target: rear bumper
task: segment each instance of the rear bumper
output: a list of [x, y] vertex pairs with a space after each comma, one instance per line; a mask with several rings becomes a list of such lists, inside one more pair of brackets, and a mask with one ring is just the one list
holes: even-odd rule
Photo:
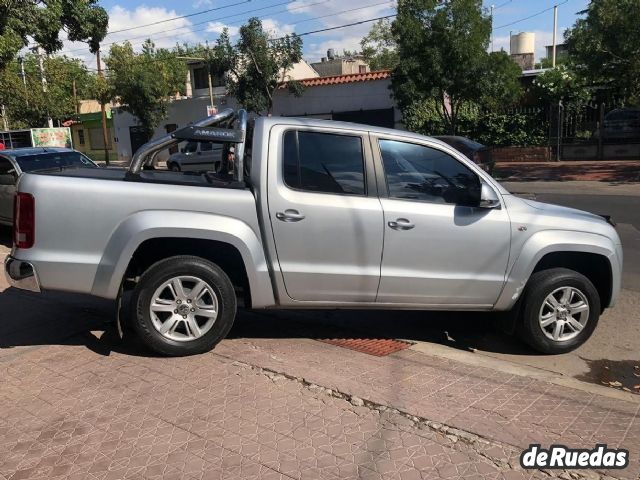
[[9, 256], [5, 260], [4, 265], [5, 275], [9, 284], [13, 287], [38, 293], [41, 291], [39, 281], [35, 269], [31, 263], [19, 260]]

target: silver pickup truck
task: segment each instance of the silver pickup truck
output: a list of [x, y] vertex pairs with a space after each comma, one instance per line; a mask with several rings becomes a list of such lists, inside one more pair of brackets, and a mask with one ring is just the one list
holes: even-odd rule
[[[609, 219], [585, 212], [531, 201], [514, 196], [463, 155], [442, 142], [413, 133], [354, 124], [298, 118], [258, 118], [248, 122], [246, 112], [227, 111], [146, 145], [134, 156], [129, 170], [69, 168], [22, 175], [15, 204], [14, 247], [4, 266], [11, 285], [38, 292], [43, 289], [84, 293], [115, 300], [130, 292], [133, 327], [150, 348], [165, 355], [186, 355], [209, 351], [230, 331], [238, 306], [256, 309], [399, 309], [491, 311], [538, 352], [559, 353], [575, 349], [590, 337], [604, 309], [613, 305], [621, 287], [622, 246]], [[211, 173], [194, 175], [142, 168], [161, 150], [189, 138], [195, 141], [210, 139], [233, 146], [233, 173], [225, 176]]]

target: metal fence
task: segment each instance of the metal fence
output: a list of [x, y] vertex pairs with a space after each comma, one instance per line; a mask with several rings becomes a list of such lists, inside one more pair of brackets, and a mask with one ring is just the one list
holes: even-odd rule
[[549, 144], [553, 149], [557, 160], [597, 160], [640, 159], [640, 108], [623, 108], [616, 105], [603, 103], [573, 104], [564, 104], [560, 103], [556, 106], [552, 107], [549, 112]]

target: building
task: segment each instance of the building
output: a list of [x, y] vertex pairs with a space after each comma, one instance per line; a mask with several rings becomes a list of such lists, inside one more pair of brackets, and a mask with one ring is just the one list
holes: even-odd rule
[[[207, 68], [203, 61], [195, 60], [189, 60], [188, 65], [189, 69], [186, 81], [186, 98], [209, 97], [211, 92], [212, 97], [224, 96], [226, 93], [225, 82], [223, 76], [212, 76], [211, 80], [212, 86], [212, 92], [209, 91], [209, 82]], [[296, 64], [284, 74], [284, 79], [290, 78], [296, 80], [310, 78], [319, 76], [317, 72], [304, 60]]]
[[[328, 77], [318, 77], [317, 73], [314, 77], [298, 80], [306, 87], [301, 97], [295, 97], [283, 86], [274, 93], [273, 116], [305, 116], [362, 123], [394, 128], [401, 128], [401, 115], [390, 93], [390, 71], [381, 71]], [[208, 113], [209, 98], [208, 93], [204, 96], [196, 96], [174, 101], [169, 105], [167, 119], [154, 131], [154, 139], [205, 117]], [[118, 160], [129, 161], [132, 155], [146, 140], [139, 131], [135, 117], [117, 107], [114, 111], [114, 127], [117, 140]], [[219, 95], [214, 98], [216, 110], [239, 107], [234, 97]], [[169, 152], [161, 152], [158, 158], [165, 161]]]
[[531, 32], [519, 32], [521, 33], [510, 35], [510, 56], [514, 62], [518, 64], [523, 71], [532, 70], [535, 65], [535, 33]]
[[322, 77], [367, 73], [370, 71], [369, 65], [362, 55], [336, 56], [333, 49], [329, 49], [327, 52], [327, 57], [323, 57], [320, 62], [312, 63], [311, 65], [318, 73]]
[[[73, 145], [75, 149], [95, 159], [103, 160], [105, 150], [100, 103], [95, 100], [80, 100], [78, 107], [78, 114], [71, 120], [64, 122], [63, 126], [70, 126]], [[114, 149], [115, 139], [111, 105], [106, 105], [106, 119], [108, 134], [107, 148], [111, 154]]]
[[[562, 43], [556, 45], [556, 59], [557, 61], [568, 57], [568, 48], [566, 44]], [[553, 45], [545, 45], [546, 55], [547, 59], [551, 60], [553, 55]]]

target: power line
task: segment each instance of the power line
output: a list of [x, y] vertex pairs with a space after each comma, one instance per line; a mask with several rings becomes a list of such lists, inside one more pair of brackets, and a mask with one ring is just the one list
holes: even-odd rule
[[[396, 17], [398, 14], [392, 14], [390, 15], [377, 17], [375, 18], [367, 19], [337, 26], [300, 33], [293, 33], [293, 35], [300, 37], [311, 35], [328, 31], [333, 31], [339, 29], [346, 28], [359, 25]], [[146, 62], [145, 63], [149, 64], [158, 62], [163, 60], [157, 59], [153, 59]], [[373, 5], [367, 5], [367, 6], [354, 9], [350, 11], [361, 10], [367, 8], [369, 8]], [[270, 39], [270, 41], [275, 41], [284, 39], [287, 36], [282, 37]], [[338, 12], [331, 15], [334, 15], [345, 12]], [[392, 3], [390, 2], [383, 2], [386, 3]], [[91, 70], [95, 70], [90, 68], [89, 68]]]
[[493, 31], [500, 29], [517, 24], [518, 23], [525, 21], [538, 16], [546, 12], [554, 9], [555, 7], [568, 3], [569, 0], [564, 0], [564, 1], [555, 5], [540, 11], [536, 13], [531, 15], [514, 21], [494, 28]]
[[[165, 33], [185, 29], [191, 29], [192, 27], [206, 24], [213, 22], [241, 16], [276, 7], [296, 2], [298, 0], [288, 0], [275, 4], [255, 9], [248, 10], [234, 14], [209, 19], [186, 26], [177, 27], [170, 29], [155, 33]], [[112, 45], [118, 43], [144, 38], [145, 40], [154, 34], [145, 34], [122, 40], [109, 42], [101, 44], [101, 47]], [[87, 50], [84, 48], [79, 48], [60, 52], [61, 53], [71, 53]], [[198, 30], [190, 30], [179, 35], [184, 35], [206, 30], [207, 29], [202, 29]], [[307, 7], [310, 5], [305, 5], [302, 7], [296, 7], [299, 8]], [[141, 27], [132, 27], [132, 29], [143, 28]], [[278, 12], [272, 12], [270, 15], [281, 12]], [[166, 38], [172, 35], [161, 37], [162, 38]], [[281, 11], [286, 12], [295, 9]], [[313, 5], [326, 2], [319, 2]]]
[[218, 7], [212, 8], [189, 14], [174, 17], [146, 24], [140, 25], [135, 26], [108, 32], [107, 35], [133, 30], [145, 27], [150, 26], [156, 25], [173, 21], [192, 17], [204, 14], [229, 8], [251, 2], [253, 0], [244, 0], [242, 1]]

